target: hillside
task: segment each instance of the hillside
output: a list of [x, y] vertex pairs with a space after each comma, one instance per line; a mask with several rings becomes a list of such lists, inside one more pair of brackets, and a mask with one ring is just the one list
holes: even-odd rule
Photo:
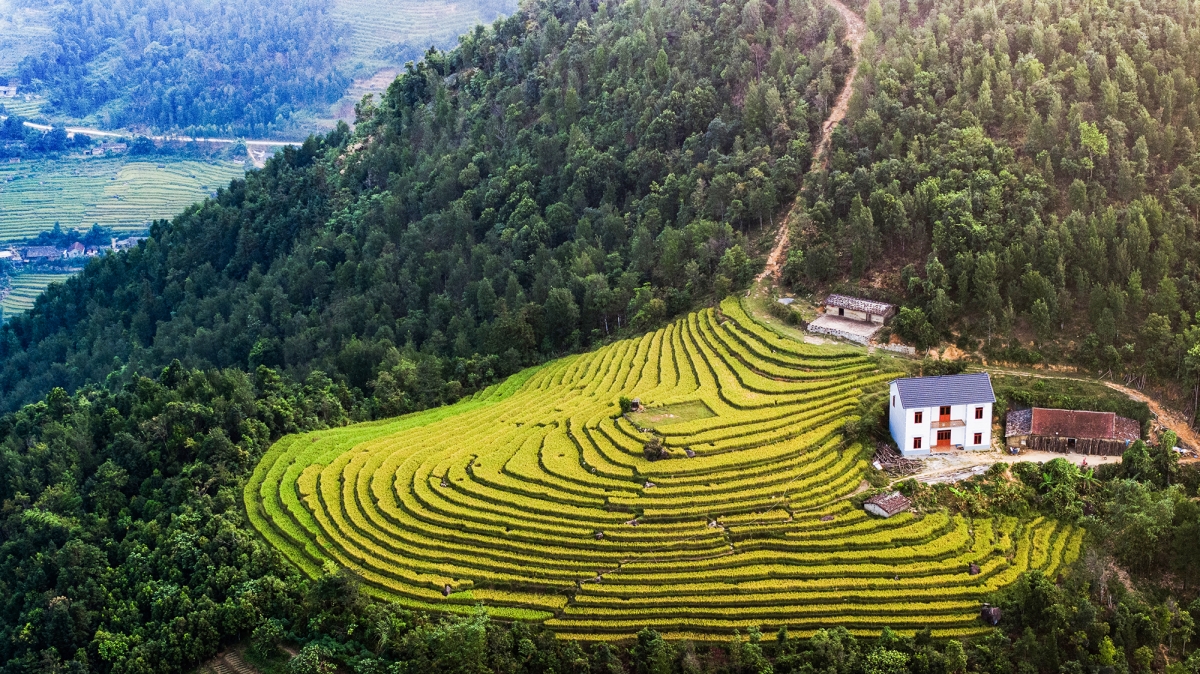
[[793, 231], [786, 277], [797, 291], [869, 285], [879, 297], [906, 305], [893, 330], [921, 348], [945, 340], [986, 358], [1020, 363], [1069, 362], [1091, 370], [1144, 373], [1154, 382], [1196, 384], [1198, 283], [1195, 136], [1200, 131], [1199, 64], [1194, 47], [1200, 30], [1194, 6], [1157, 3], [1114, 6], [1084, 2], [970, 4], [959, 9], [940, 3], [871, 2], [860, 4], [870, 31], [848, 124], [835, 131], [828, 169], [806, 175], [807, 199]]
[[[1052, 575], [1078, 557], [1084, 531], [1043, 519], [973, 518], [932, 512], [873, 519], [849, 500], [864, 479], [874, 450], [841, 435], [867, 397], [878, 399], [890, 375], [856, 350], [807, 345], [782, 338], [746, 316], [737, 300], [731, 299], [651, 333], [528, 371], [457, 405], [379, 423], [285, 437], [266, 454], [245, 487], [246, 509], [255, 528], [312, 578], [331, 560], [360, 574], [369, 594], [415, 607], [466, 612], [481, 602], [496, 616], [540, 620], [562, 635], [585, 639], [621, 639], [649, 626], [674, 638], [712, 639], [754, 626], [806, 636], [831, 623], [871, 637], [885, 625], [907, 635], [929, 627], [936, 638], [982, 635], [978, 604], [1032, 568]], [[670, 410], [699, 403], [708, 409], [705, 419], [673, 420]], [[637, 397], [650, 408], [642, 415], [621, 416], [621, 397]], [[659, 441], [671, 457], [650, 459], [644, 446]], [[651, 430], [638, 427], [637, 416], [662, 418]]]
[[433, 54], [398, 79], [378, 105], [363, 105], [354, 133], [343, 127], [286, 153], [170, 222], [156, 223], [146, 244], [133, 254], [101, 259], [63, 287], [54, 289], [31, 312], [0, 327], [0, 400], [10, 409], [52, 389], [103, 380], [119, 360], [128, 372], [157, 370], [176, 358], [194, 367], [277, 367], [301, 380], [315, 369], [332, 374], [361, 399], [360, 417], [396, 414], [456, 399], [548, 356], [601, 342], [621, 330], [642, 330], [700, 300], [746, 284], [755, 272], [743, 232], [769, 223], [775, 210], [790, 200], [811, 155], [812, 140], [849, 65], [848, 51], [837, 46], [838, 14], [823, 4], [794, 3], [776, 11], [752, 1], [741, 9], [687, 3], [670, 12], [660, 5], [559, 9], [534, 4], [491, 30], [473, 33], [453, 53]]
[[416, 61], [431, 47], [450, 48], [460, 35], [516, 10], [511, 0], [386, 3], [357, 0], [314, 0], [277, 6], [261, 2], [215, 3], [175, 0], [165, 3], [29, 2], [25, 0], [5, 0], [0, 6], [0, 82], [18, 81], [21, 94], [1, 101], [12, 112], [26, 116], [115, 128], [147, 129], [210, 136], [235, 135], [297, 137], [353, 116], [353, 104], [367, 91], [383, 92], [374, 79], [385, 72], [389, 82], [407, 61]]
[[170, 130], [182, 129], [206, 135], [246, 134], [263, 135], [286, 121], [295, 109], [320, 101], [330, 103], [340, 97], [349, 81], [335, 66], [342, 48], [342, 28], [329, 18], [329, 1], [307, 0], [282, 5], [259, 1], [198, 3], [175, 0], [156, 4], [121, 0], [114, 2], [83, 1], [53, 5], [50, 44], [22, 59], [18, 70], [22, 84], [48, 97], [48, 110], [71, 119], [90, 118], [109, 128], [136, 126]]

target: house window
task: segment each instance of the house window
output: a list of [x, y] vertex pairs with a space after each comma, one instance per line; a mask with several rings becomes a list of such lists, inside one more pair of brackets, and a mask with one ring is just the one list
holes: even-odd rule
[[974, 440], [973, 445], [982, 445], [982, 433], [976, 432], [978, 433], [974, 433]]
[[895, 407], [896, 403], [896, 396], [893, 395], [892, 398], [892, 406]]
[[951, 413], [951, 406], [941, 406], [939, 409], [939, 415], [944, 417], [948, 417]]
[[922, 446], [922, 437], [915, 437], [913, 441], [913, 449], [920, 449]]
[[923, 422], [923, 412], [919, 411], [914, 413], [914, 423], [919, 424]]
[[975, 419], [983, 419], [983, 407], [976, 407], [975, 412]]

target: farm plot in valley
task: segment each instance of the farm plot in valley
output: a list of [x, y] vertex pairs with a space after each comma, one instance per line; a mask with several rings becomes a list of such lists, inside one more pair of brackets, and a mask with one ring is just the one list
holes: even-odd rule
[[[530, 370], [454, 406], [384, 421], [285, 437], [267, 452], [244, 491], [252, 524], [293, 563], [315, 576], [329, 561], [356, 571], [374, 595], [432, 609], [469, 612], [481, 603], [496, 616], [543, 621], [564, 636], [585, 639], [624, 639], [646, 625], [679, 638], [712, 639], [753, 626], [809, 634], [822, 626], [843, 625], [858, 634], [877, 634], [885, 625], [907, 634], [929, 626], [936, 636], [970, 635], [987, 629], [977, 618], [981, 598], [1031, 568], [1052, 572], [1077, 557], [1083, 531], [1042, 519], [968, 519], [943, 512], [875, 519], [850, 504], [867, 468], [863, 449], [840, 436], [864, 391], [877, 392], [893, 375], [881, 372], [861, 351], [804, 344], [781, 338], [747, 316], [735, 299], [649, 334]], [[620, 396], [637, 397], [648, 407], [702, 402], [713, 414], [656, 426], [654, 437], [617, 414]], [[643, 446], [657, 436], [672, 458], [650, 461]]]
[[233, 162], [207, 162], [164, 158], [143, 160], [131, 158], [67, 158], [59, 160], [30, 161], [17, 164], [0, 164], [0, 242], [31, 238], [59, 223], [64, 229], [80, 227], [86, 229], [97, 223], [120, 231], [143, 231], [153, 219], [171, 217], [190, 205], [207, 197], [232, 179], [244, 175], [243, 164]]
[[32, 308], [37, 297], [52, 283], [64, 281], [72, 275], [69, 273], [20, 273], [9, 278], [10, 287], [0, 303], [5, 318]]

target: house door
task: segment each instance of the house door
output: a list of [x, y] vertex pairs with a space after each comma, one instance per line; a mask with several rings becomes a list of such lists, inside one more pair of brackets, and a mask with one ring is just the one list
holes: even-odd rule
[[950, 421], [951, 407], [949, 406], [941, 406], [939, 409], [939, 421], [944, 422]]
[[938, 430], [936, 437], [937, 438], [936, 443], [938, 447], [951, 445], [951, 430]]
[[845, 309], [843, 308], [839, 308], [838, 311], [838, 315], [840, 316], [844, 316], [845, 314]]

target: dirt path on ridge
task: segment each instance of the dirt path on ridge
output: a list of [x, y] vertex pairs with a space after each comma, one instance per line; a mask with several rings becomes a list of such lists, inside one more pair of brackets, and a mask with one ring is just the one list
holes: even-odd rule
[[1134, 389], [1104, 380], [1103, 385], [1120, 392], [1137, 401], [1146, 403], [1161, 425], [1175, 432], [1179, 439], [1179, 444], [1195, 451], [1200, 451], [1200, 437], [1181, 414], [1162, 405], [1157, 400]]
[[[827, 0], [841, 15], [847, 26], [846, 40], [850, 45], [854, 58], [854, 62], [845, 79], [843, 87], [836, 99], [828, 117], [822, 126], [821, 137], [814, 153], [812, 167], [824, 167], [827, 163], [826, 155], [830, 144], [832, 131], [846, 116], [850, 99], [854, 91], [853, 84], [857, 74], [860, 45], [866, 34], [864, 21], [839, 0]], [[781, 225], [772, 249], [769, 254], [764, 269], [755, 279], [751, 292], [769, 276], [774, 284], [778, 284], [781, 271], [781, 262], [785, 253], [789, 235], [789, 225], [796, 207], [800, 200], [799, 195]]]

